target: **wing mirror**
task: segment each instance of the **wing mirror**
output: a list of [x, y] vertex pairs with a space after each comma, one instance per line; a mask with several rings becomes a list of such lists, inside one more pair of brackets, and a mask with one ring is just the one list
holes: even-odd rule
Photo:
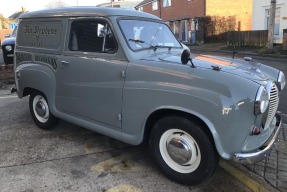
[[105, 37], [107, 34], [107, 27], [101, 24], [98, 24], [97, 33], [98, 37]]

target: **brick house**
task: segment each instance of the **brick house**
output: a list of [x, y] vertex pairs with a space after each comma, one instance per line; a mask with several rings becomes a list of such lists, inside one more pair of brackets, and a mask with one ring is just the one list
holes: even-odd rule
[[161, 18], [168, 23], [175, 34], [181, 41], [191, 41], [191, 38], [194, 33], [195, 26], [196, 22], [196, 17], [208, 16], [236, 16], [237, 30], [251, 30], [252, 26], [252, 0], [239, 0], [235, 1], [225, 0], [144, 0], [135, 7], [138, 11], [142, 11], [153, 14]]

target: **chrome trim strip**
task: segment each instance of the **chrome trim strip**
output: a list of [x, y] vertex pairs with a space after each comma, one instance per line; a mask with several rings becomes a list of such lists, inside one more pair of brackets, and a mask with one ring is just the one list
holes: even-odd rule
[[270, 153], [276, 142], [279, 135], [281, 128], [282, 130], [283, 125], [281, 116], [278, 114], [276, 114], [276, 118], [277, 120], [274, 134], [272, 138], [272, 139], [268, 140], [270, 141], [265, 148], [257, 152], [247, 153], [235, 153], [233, 157], [233, 161], [240, 163], [254, 163], [259, 161], [267, 157]]

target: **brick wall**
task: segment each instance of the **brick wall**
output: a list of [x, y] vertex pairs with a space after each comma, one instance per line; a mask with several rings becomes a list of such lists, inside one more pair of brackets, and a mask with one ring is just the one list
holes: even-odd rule
[[171, 6], [167, 7], [162, 7], [163, 0], [159, 0], [161, 1], [158, 1], [158, 10], [152, 10], [152, 3], [149, 3], [144, 6], [143, 7], [143, 11], [157, 16], [162, 18], [163, 20], [168, 21], [179, 20], [182, 18], [189, 18], [191, 19], [197, 16], [204, 16], [204, 10], [205, 8], [204, 1], [200, 0], [194, 0], [190, 1], [186, 0], [171, 0]]
[[252, 0], [237, 0], [233, 1], [227, 0], [206, 0], [206, 15], [215, 16], [236, 16], [237, 25], [236, 28], [241, 31], [245, 31], [252, 30], [252, 9], [253, 3], [252, 5]]
[[[236, 28], [241, 31], [252, 30], [252, 9], [253, 7], [252, 0], [237, 0], [233, 1], [227, 0], [171, 0], [171, 7], [162, 7], [163, 0], [158, 0], [158, 5], [159, 9], [152, 11], [152, 3], [145, 4], [143, 7], [144, 12], [150, 13], [162, 18], [163, 20], [168, 21], [181, 20], [185, 18], [189, 18], [188, 22], [190, 23], [192, 18], [196, 17], [205, 16], [236, 16], [236, 20], [237, 24]], [[188, 28], [190, 31], [190, 24]]]
[[12, 64], [8, 65], [0, 65], [0, 81], [3, 81], [8, 83], [10, 82], [14, 82], [14, 65]]
[[163, 7], [163, 0], [158, 0], [158, 9], [156, 10], [152, 10], [152, 3], [145, 4], [143, 7], [143, 11], [157, 16], [161, 18], [163, 20], [169, 22], [171, 28], [173, 29], [173, 26], [176, 25], [178, 29], [178, 34], [175, 34], [178, 36], [181, 41], [182, 39], [182, 26], [181, 21], [187, 21], [186, 26], [186, 32], [191, 30], [191, 22], [193, 18], [203, 16], [205, 15], [205, 1], [203, 0], [171, 0], [171, 6], [167, 7]]

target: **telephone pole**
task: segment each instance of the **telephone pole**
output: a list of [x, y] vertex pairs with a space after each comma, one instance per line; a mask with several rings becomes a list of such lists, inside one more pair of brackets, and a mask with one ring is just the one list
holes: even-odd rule
[[275, 20], [276, 4], [276, 0], [271, 0], [271, 3], [269, 11], [269, 15], [268, 30], [268, 41], [266, 46], [267, 50], [269, 53], [273, 52], [274, 35], [274, 28]]

